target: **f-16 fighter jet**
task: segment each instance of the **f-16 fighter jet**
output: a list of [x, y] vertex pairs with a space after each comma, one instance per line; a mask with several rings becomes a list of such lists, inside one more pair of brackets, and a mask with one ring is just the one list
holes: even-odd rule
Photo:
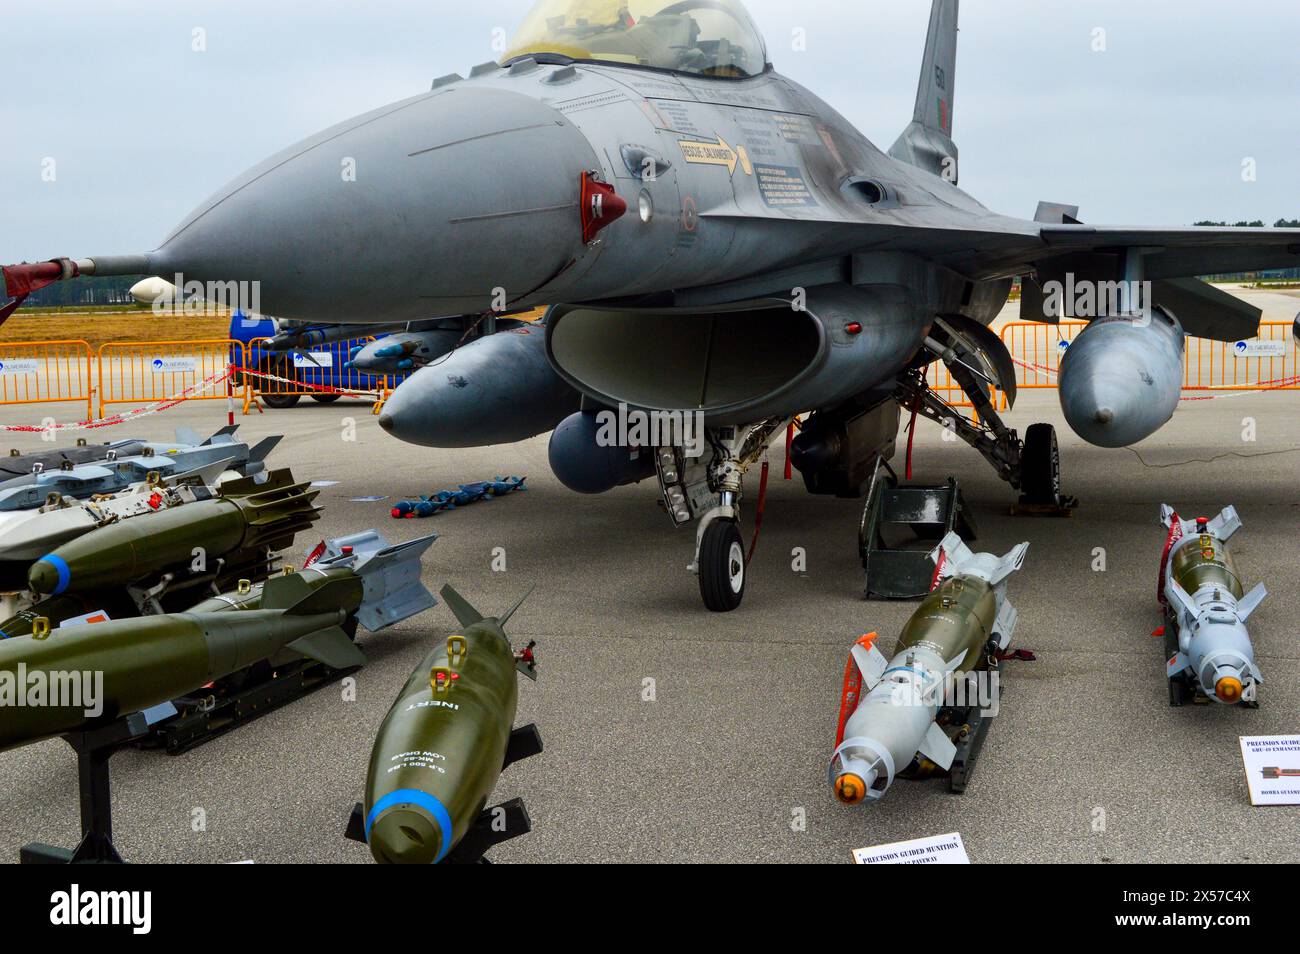
[[[1023, 439], [1002, 422], [990, 399], [994, 388], [1015, 399], [1013, 361], [988, 326], [1022, 277], [1024, 316], [1047, 322], [1082, 312], [1072, 290], [1089, 288], [1107, 303], [1074, 341], [1060, 370], [1060, 398], [1070, 427], [1093, 444], [1120, 447], [1148, 437], [1169, 418], [1178, 400], [1185, 334], [1234, 341], [1254, 335], [1260, 313], [1193, 276], [1300, 265], [1300, 230], [1118, 227], [1081, 224], [1077, 207], [1042, 202], [1033, 221], [996, 214], [961, 190], [954, 129], [958, 1], [934, 0], [912, 122], [886, 152], [874, 146], [818, 96], [775, 71], [755, 23], [737, 0], [540, 0], [499, 60], [435, 80], [430, 90], [338, 124], [264, 161], [205, 201], [152, 251], [6, 267], [7, 292], [17, 300], [42, 284], [76, 275], [143, 274], [205, 284], [258, 282], [262, 311], [295, 321], [383, 326], [454, 317], [465, 331], [456, 347], [410, 375], [385, 405], [379, 423], [399, 439], [438, 448], [516, 441], [554, 429], [550, 461], [565, 484], [588, 493], [653, 478], [674, 525], [696, 525], [694, 569], [710, 609], [732, 610], [743, 596], [745, 552], [739, 528], [744, 476], [796, 416], [807, 415], [791, 454], [811, 493], [857, 496], [893, 452], [902, 408], [948, 425], [1029, 499], [1051, 503], [1060, 493], [1055, 434], [1048, 424], [1031, 425]], [[945, 363], [977, 411], [969, 420], [926, 383], [927, 366]], [[550, 307], [542, 325], [495, 321], [542, 304]]]

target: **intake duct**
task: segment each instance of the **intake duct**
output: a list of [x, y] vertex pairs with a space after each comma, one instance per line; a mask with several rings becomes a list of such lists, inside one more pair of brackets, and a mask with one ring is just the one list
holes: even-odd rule
[[856, 286], [833, 284], [807, 289], [801, 310], [791, 298], [768, 298], [703, 309], [618, 308], [595, 305], [556, 305], [548, 312], [547, 353], [552, 365], [568, 383], [603, 405], [648, 410], [702, 411], [708, 424], [740, 424], [837, 404], [867, 390], [901, 371], [920, 346], [929, 324], [907, 289], [897, 285]]

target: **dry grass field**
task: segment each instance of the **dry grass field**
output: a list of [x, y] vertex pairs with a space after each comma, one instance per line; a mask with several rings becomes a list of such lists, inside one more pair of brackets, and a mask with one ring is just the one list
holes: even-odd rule
[[44, 311], [19, 309], [0, 329], [0, 344], [49, 340], [86, 340], [94, 349], [107, 342], [226, 339], [229, 333], [229, 316], [225, 314], [190, 316], [156, 316], [147, 308], [135, 309], [89, 309], [74, 311]]

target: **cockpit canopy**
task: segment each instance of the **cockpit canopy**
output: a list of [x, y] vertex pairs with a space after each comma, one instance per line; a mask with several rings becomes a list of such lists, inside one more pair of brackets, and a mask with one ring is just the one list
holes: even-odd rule
[[766, 65], [766, 51], [761, 35], [743, 6], [736, 0], [539, 0], [513, 37], [502, 63], [524, 56], [550, 54], [574, 60], [625, 64], [712, 77], [744, 78], [762, 73]]

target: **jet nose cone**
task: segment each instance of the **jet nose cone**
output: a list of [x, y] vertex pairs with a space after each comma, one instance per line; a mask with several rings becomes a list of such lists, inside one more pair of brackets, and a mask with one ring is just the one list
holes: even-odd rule
[[558, 110], [530, 96], [468, 81], [362, 115], [291, 147], [246, 173], [199, 207], [150, 257], [157, 272], [182, 274], [187, 281], [257, 283], [252, 310], [295, 318], [341, 321], [362, 312], [375, 321], [415, 320], [434, 314], [468, 314], [523, 297], [546, 285], [582, 250], [583, 220], [580, 207], [584, 172], [601, 165], [588, 141]]
[[390, 864], [432, 864], [441, 859], [443, 840], [441, 830], [429, 816], [420, 810], [400, 808], [385, 813], [372, 825], [368, 839], [370, 849], [376, 862]]

